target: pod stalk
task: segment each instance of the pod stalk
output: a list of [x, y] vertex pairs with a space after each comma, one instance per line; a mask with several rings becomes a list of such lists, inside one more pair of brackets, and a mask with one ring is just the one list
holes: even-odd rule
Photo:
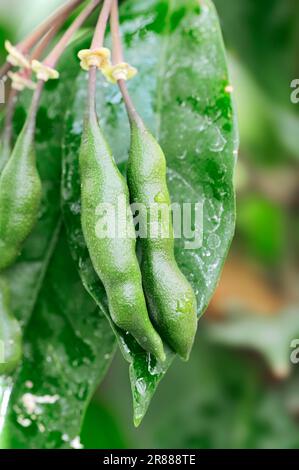
[[[108, 21], [112, 6], [113, 0], [104, 0], [103, 6], [100, 13], [96, 27], [91, 46], [91, 50], [96, 49], [100, 49], [104, 43], [104, 39]], [[97, 120], [96, 99], [96, 88], [97, 70], [97, 66], [91, 66], [89, 70], [88, 98], [88, 113], [90, 118]]]
[[[53, 13], [43, 22], [30, 34], [26, 38], [16, 45], [17, 49], [24, 54], [28, 54], [30, 50], [34, 47], [43, 36], [47, 34], [50, 29], [62, 18], [67, 19], [68, 17], [84, 0], [71, 0], [59, 8]], [[0, 69], [0, 79], [6, 75], [12, 67], [11, 63], [6, 62]]]
[[79, 15], [73, 22], [64, 34], [60, 40], [44, 61], [43, 64], [49, 67], [54, 68], [65, 49], [75, 33], [77, 32], [84, 23], [99, 4], [102, 0], [92, 0], [88, 5]]
[[34, 136], [35, 131], [36, 127], [36, 118], [38, 110], [42, 92], [44, 87], [44, 83], [41, 79], [37, 84], [37, 86], [33, 94], [31, 105], [27, 118], [26, 125], [28, 130], [33, 138]]
[[91, 46], [91, 50], [98, 49], [102, 47], [104, 42], [105, 33], [108, 21], [112, 6], [113, 0], [104, 0], [104, 2], [96, 27]]
[[[124, 62], [124, 59], [121, 36], [119, 20], [119, 13], [118, 0], [113, 0], [113, 3], [111, 11], [111, 18], [110, 18], [112, 38], [113, 47], [113, 51], [112, 55], [113, 59], [113, 65]], [[123, 98], [131, 125], [135, 123], [140, 127], [144, 127], [143, 122], [136, 109], [134, 104], [128, 91], [127, 85], [125, 80], [118, 80], [117, 82]]]
[[27, 52], [42, 38], [61, 16], [65, 16], [68, 17], [80, 4], [84, 2], [84, 0], [70, 0], [69, 2], [55, 11], [51, 16], [43, 22], [26, 38], [17, 46], [22, 52]]
[[10, 148], [12, 137], [12, 131], [13, 117], [15, 109], [17, 99], [18, 91], [12, 88], [11, 88], [10, 92], [6, 109], [5, 121], [3, 137], [5, 144], [9, 146]]
[[31, 60], [38, 59], [39, 59], [44, 51], [48, 46], [57, 33], [68, 18], [69, 14], [68, 12], [67, 12], [56, 20], [49, 31], [43, 36], [34, 49], [30, 57]]

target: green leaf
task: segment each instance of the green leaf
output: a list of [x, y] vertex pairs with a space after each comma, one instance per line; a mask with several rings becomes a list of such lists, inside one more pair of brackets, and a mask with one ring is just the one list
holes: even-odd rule
[[[250, 254], [252, 256], [259, 260], [263, 265], [272, 266], [281, 262], [284, 251], [285, 229], [286, 225], [285, 216], [281, 208], [276, 204], [257, 194], [250, 194], [238, 203], [238, 227]], [[268, 230], [271, 226], [271, 231]]]
[[81, 437], [81, 441], [85, 449], [119, 449], [128, 448], [128, 444], [126, 443], [125, 432], [120, 429], [118, 419], [116, 419], [116, 414], [113, 410], [113, 413], [105, 407], [102, 403], [97, 400], [93, 400], [87, 410], [82, 428]]
[[[115, 348], [115, 341], [108, 323], [83, 288], [65, 242], [61, 238], [61, 221], [60, 198], [62, 125], [67, 107], [73, 78], [78, 70], [78, 64], [72, 49], [66, 54], [60, 82], [48, 84], [43, 94], [37, 121], [36, 144], [38, 165], [43, 184], [43, 198], [38, 222], [32, 234], [25, 244], [21, 255], [16, 264], [7, 272], [12, 294], [12, 308], [15, 315], [20, 321], [24, 332], [24, 359], [12, 379], [1, 378], [0, 389], [0, 446], [9, 447], [41, 448], [68, 447], [80, 432], [81, 422], [92, 393], [105, 372]], [[16, 132], [22, 127], [31, 94], [22, 95], [16, 111], [15, 122]]]
[[239, 349], [219, 344], [208, 335], [210, 321], [207, 317], [202, 323], [201, 333], [195, 344], [193, 353], [188, 363], [177, 361], [175, 365], [168, 373], [147, 417], [145, 425], [136, 430], [127, 426], [129, 415], [129, 401], [122, 391], [127, 381], [125, 367], [121, 360], [115, 361], [112, 372], [109, 376], [109, 386], [100, 392], [103, 402], [108, 404], [119, 417], [122, 428], [126, 429], [126, 436], [135, 448], [172, 449], [256, 449], [299, 448], [298, 420], [299, 402], [298, 389], [299, 383], [298, 364], [293, 367], [291, 376], [286, 380], [281, 381], [270, 379], [266, 366], [259, 355], [245, 352], [241, 354]]
[[[297, 130], [299, 123], [299, 119], [295, 112], [297, 107], [293, 105], [293, 110], [289, 110], [286, 106], [281, 106], [274, 101], [260, 85], [244, 64], [233, 55], [229, 55], [229, 66], [234, 87], [238, 114], [239, 127], [241, 143], [241, 153], [243, 146], [245, 155], [249, 154], [255, 164], [274, 166], [275, 163], [286, 162], [286, 157], [298, 160], [299, 153], [298, 148]], [[272, 56], [272, 62], [276, 62]], [[290, 95], [292, 90], [290, 87]]]
[[[260, 83], [272, 102], [275, 102], [296, 112], [287, 96], [289, 84], [297, 75], [295, 66], [298, 53], [297, 46], [297, 36], [291, 33], [298, 30], [299, 21], [297, 4], [293, 1], [267, 0], [262, 3], [258, 0], [242, 0], [242, 2], [235, 2], [235, 0], [214, 0], [220, 15], [228, 48], [248, 66], [256, 81]], [[271, 10], [271, 15], [266, 14]], [[250, 95], [249, 89], [246, 94]]]
[[2, 434], [1, 447], [8, 448], [66, 448], [80, 446], [79, 435], [86, 408], [99, 382], [103, 377], [113, 356], [115, 344], [114, 336], [106, 320], [83, 287], [69, 252], [65, 236], [61, 236], [50, 264], [24, 337], [24, 359], [11, 390], [9, 381], [4, 393], [3, 403], [11, 392], [10, 404]]
[[[184, 240], [177, 240], [176, 255], [180, 266], [194, 287], [198, 301], [198, 316], [202, 315], [214, 291], [233, 236], [235, 223], [235, 201], [232, 181], [238, 144], [235, 117], [230, 91], [225, 55], [217, 16], [210, 0], [199, 1], [191, 0], [145, 0], [138, 2], [127, 0], [121, 8], [121, 19], [127, 60], [139, 69], [139, 74], [129, 85], [134, 102], [146, 123], [158, 138], [167, 157], [169, 185], [173, 202], [201, 202], [203, 206], [203, 244], [201, 248], [190, 250], [184, 249]], [[78, 168], [78, 153], [82, 130], [83, 111], [85, 107], [87, 82], [86, 74], [81, 73], [73, 83], [74, 93], [66, 127], [63, 187], [64, 212], [71, 250], [85, 286], [109, 319], [109, 315], [104, 289], [92, 267], [82, 233], [80, 219], [80, 184]], [[112, 324], [125, 358], [129, 361], [134, 407], [134, 421], [137, 426], [144, 416], [158, 384], [165, 374], [174, 357], [172, 353], [168, 353], [165, 365], [157, 367], [154, 359], [143, 352], [131, 337], [118, 330]], [[102, 123], [121, 169], [125, 169], [130, 137], [129, 128], [123, 104], [117, 87], [109, 86], [99, 78], [98, 97], [98, 108]]]
[[232, 315], [223, 322], [209, 326], [209, 334], [210, 338], [220, 344], [232, 347], [240, 347], [256, 351], [262, 355], [274, 375], [278, 378], [284, 378], [290, 374], [292, 364], [290, 356], [292, 351], [290, 348], [298, 346], [298, 342], [292, 346], [292, 341], [298, 339], [299, 329], [299, 325], [298, 308], [293, 307], [277, 315], [269, 317], [265, 317], [248, 314], [240, 314]]

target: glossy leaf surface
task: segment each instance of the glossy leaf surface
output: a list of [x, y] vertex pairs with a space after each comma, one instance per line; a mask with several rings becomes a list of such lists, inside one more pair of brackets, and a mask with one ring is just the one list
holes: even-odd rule
[[[180, 266], [194, 287], [198, 302], [198, 316], [202, 315], [215, 289], [234, 232], [235, 218], [235, 201], [233, 185], [233, 175], [238, 146], [236, 124], [223, 44], [215, 9], [209, 0], [199, 2], [194, 0], [183, 1], [145, 0], [138, 2], [128, 0], [122, 5], [121, 18], [127, 60], [139, 69], [139, 75], [128, 85], [137, 108], [148, 126], [157, 137], [166, 155], [168, 167], [168, 182], [173, 202], [198, 204], [202, 215], [200, 220], [197, 246], [186, 250], [187, 238], [177, 240], [176, 255]], [[71, 250], [84, 284], [105, 314], [109, 317], [104, 290], [93, 270], [82, 234], [80, 218], [80, 181], [78, 169], [78, 157], [83, 121], [83, 111], [86, 101], [87, 76], [82, 72], [74, 83], [74, 94], [67, 120], [64, 163], [63, 194], [65, 218]], [[154, 359], [143, 352], [131, 337], [114, 328], [125, 358], [130, 362], [130, 374], [134, 404], [134, 419], [136, 426], [142, 420], [157, 386], [174, 358], [173, 354], [169, 351], [166, 363], [162, 366], [156, 364]], [[98, 96], [98, 109], [101, 122], [120, 168], [125, 170], [130, 138], [128, 122], [119, 91], [99, 77]]]

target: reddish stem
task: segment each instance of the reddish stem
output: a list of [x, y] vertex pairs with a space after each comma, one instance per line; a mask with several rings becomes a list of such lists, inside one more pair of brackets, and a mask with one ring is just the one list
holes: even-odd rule
[[44, 65], [54, 68], [57, 62], [64, 51], [69, 42], [77, 31], [83, 24], [99, 4], [101, 0], [92, 0], [89, 4], [80, 14], [74, 21], [64, 34], [60, 40], [44, 61]]
[[[113, 45], [113, 63], [115, 64], [123, 62], [123, 53], [119, 20], [119, 15], [118, 0], [113, 0], [113, 4], [111, 12], [111, 29]], [[143, 126], [143, 123], [128, 92], [127, 85], [125, 80], [118, 80], [118, 85], [122, 94], [125, 104], [130, 122], [138, 124], [139, 126]]]
[[136, 109], [131, 97], [128, 91], [127, 85], [125, 80], [118, 80], [118, 85], [120, 90], [125, 104], [129, 119], [131, 124], [136, 123], [139, 127], [143, 127], [144, 125], [142, 120]]
[[22, 41], [16, 46], [20, 51], [24, 53], [28, 53], [31, 48], [37, 43], [39, 39], [43, 37], [49, 30], [56, 21], [62, 16], [68, 17], [70, 13], [71, 13], [85, 0], [70, 0], [68, 3], [58, 9], [47, 19], [36, 28], [33, 33], [32, 33], [26, 38]]
[[[106, 28], [109, 17], [111, 10], [113, 0], [105, 0], [99, 16], [92, 42], [91, 46], [91, 50], [97, 49], [103, 46]], [[89, 69], [88, 101], [88, 113], [89, 119], [93, 121], [97, 121], [96, 102], [96, 87], [97, 67], [94, 66]]]
[[56, 27], [51, 29], [42, 39], [37, 45], [33, 51], [30, 57], [31, 61], [40, 59], [41, 56], [44, 51], [48, 46], [56, 34], [59, 29], [59, 26]]
[[104, 42], [105, 33], [107, 24], [111, 10], [113, 0], [104, 0], [104, 2], [96, 27], [91, 46], [91, 50], [97, 49], [102, 47]]
[[115, 65], [116, 64], [124, 61], [123, 55], [123, 51], [121, 39], [121, 36], [119, 20], [119, 15], [118, 0], [113, 0], [113, 5], [112, 5], [110, 21], [111, 25], [112, 40], [113, 46], [113, 64]]
[[5, 143], [9, 148], [11, 144], [12, 134], [12, 129], [13, 117], [17, 99], [18, 91], [12, 88], [11, 88], [10, 92], [6, 109], [5, 122], [4, 126], [3, 139]]
[[68, 18], [69, 15], [70, 14], [66, 13], [59, 18], [58, 18], [51, 28], [44, 36], [37, 45], [33, 51], [30, 58], [31, 60], [38, 59], [39, 59], [44, 51], [48, 46], [59, 30]]
[[[30, 50], [50, 29], [55, 22], [60, 19], [61, 15], [66, 18], [85, 0], [70, 0], [67, 4], [61, 7], [39, 26], [29, 36], [15, 46], [17, 49], [24, 54], [28, 54]], [[13, 67], [10, 63], [6, 62], [0, 69], [0, 79], [7, 75], [8, 71]]]

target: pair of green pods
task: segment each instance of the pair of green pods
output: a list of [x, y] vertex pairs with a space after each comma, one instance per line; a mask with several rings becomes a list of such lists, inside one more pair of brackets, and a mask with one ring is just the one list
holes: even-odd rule
[[[163, 361], [165, 357], [162, 339], [185, 360], [189, 357], [197, 327], [196, 300], [192, 288], [179, 269], [174, 256], [174, 243], [170, 213], [165, 220], [158, 215], [156, 220], [149, 216], [153, 204], [160, 202], [170, 208], [170, 198], [166, 181], [166, 161], [160, 146], [140, 120], [131, 120], [131, 148], [128, 166], [128, 184], [118, 170], [107, 142], [99, 126], [95, 110], [91, 110], [86, 120], [80, 155], [80, 167], [82, 186], [82, 227], [94, 267], [106, 289], [111, 316], [117, 326], [133, 335], [143, 348]], [[17, 141], [12, 154], [1, 173], [0, 182], [0, 272], [10, 267], [19, 255], [22, 245], [31, 232], [36, 222], [41, 200], [41, 182], [36, 167], [36, 159], [34, 149], [34, 124], [28, 119]], [[0, 374], [13, 371], [21, 355], [21, 336], [19, 327], [10, 310], [8, 288], [2, 278], [0, 285], [0, 317], [0, 345], [4, 346], [4, 359], [0, 366]], [[126, 236], [99, 237], [96, 229], [102, 204], [116, 207], [121, 199], [125, 202]], [[152, 233], [151, 226], [156, 226], [161, 234], [167, 223], [168, 236], [153, 238], [149, 236], [140, 239], [142, 257], [140, 267], [136, 255], [136, 242], [133, 217], [129, 207], [130, 201], [144, 204], [145, 210], [143, 223], [148, 235]]]
[[[163, 341], [184, 359], [188, 359], [194, 340], [197, 327], [197, 311], [195, 295], [191, 286], [177, 265], [174, 253], [174, 241], [171, 217], [171, 203], [166, 180], [166, 159], [158, 143], [140, 120], [131, 120], [131, 144], [126, 181], [117, 168], [109, 146], [100, 127], [94, 107], [90, 106], [86, 117], [79, 158], [81, 181], [82, 225], [86, 242], [93, 265], [106, 290], [112, 320], [117, 326], [133, 335], [142, 348], [156, 356], [160, 361], [165, 359]], [[120, 199], [125, 200], [126, 235], [113, 232], [99, 235], [97, 228], [103, 217], [107, 206], [117, 208]], [[146, 230], [146, 236], [139, 240], [141, 251], [141, 261], [139, 265], [136, 253], [136, 238], [133, 218], [129, 202], [142, 204], [145, 209], [140, 222]], [[151, 217], [153, 204], [163, 203], [169, 212], [165, 217], [157, 210], [157, 217]], [[168, 228], [168, 235], [153, 237], [149, 234], [157, 228], [159, 233]]]

